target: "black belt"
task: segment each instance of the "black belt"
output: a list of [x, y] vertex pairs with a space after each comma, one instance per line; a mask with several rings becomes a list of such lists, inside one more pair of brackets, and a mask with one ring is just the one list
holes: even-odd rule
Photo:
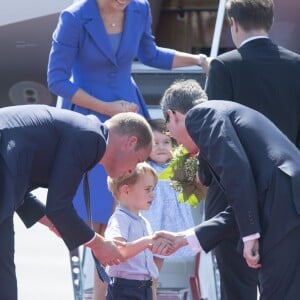
[[113, 277], [112, 279], [112, 283], [115, 285], [131, 287], [142, 288], [147, 288], [152, 286], [152, 280], [136, 280], [121, 278], [117, 277]]

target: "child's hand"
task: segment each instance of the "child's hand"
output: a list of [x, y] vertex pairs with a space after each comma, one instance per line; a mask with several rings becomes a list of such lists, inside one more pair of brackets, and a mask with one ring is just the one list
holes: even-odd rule
[[174, 248], [173, 243], [172, 241], [163, 237], [157, 237], [155, 234], [152, 239], [153, 240], [151, 250], [154, 254], [165, 255], [169, 255], [176, 251]]

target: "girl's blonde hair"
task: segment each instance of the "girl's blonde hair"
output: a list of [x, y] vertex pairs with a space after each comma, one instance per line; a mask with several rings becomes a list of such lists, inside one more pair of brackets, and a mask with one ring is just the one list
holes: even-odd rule
[[111, 191], [113, 195], [116, 200], [119, 200], [120, 190], [120, 188], [124, 185], [132, 185], [136, 184], [136, 183], [140, 177], [146, 174], [151, 174], [155, 180], [155, 184], [156, 184], [158, 180], [158, 176], [156, 172], [149, 164], [145, 162], [142, 162], [137, 164], [135, 169], [129, 174], [126, 174], [117, 178], [114, 178], [108, 177], [107, 181], [109, 190]]

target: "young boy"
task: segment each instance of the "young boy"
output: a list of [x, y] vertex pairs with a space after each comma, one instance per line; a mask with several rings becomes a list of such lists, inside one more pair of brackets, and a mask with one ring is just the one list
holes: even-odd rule
[[[106, 299], [111, 300], [126, 299], [130, 300], [134, 299], [149, 300], [153, 300], [152, 281], [158, 278], [158, 270], [153, 258], [153, 255], [150, 249], [153, 243], [158, 241], [152, 238], [152, 230], [150, 224], [140, 213], [141, 210], [148, 210], [154, 198], [153, 192], [158, 180], [157, 174], [153, 168], [146, 163], [139, 163], [133, 172], [127, 175], [114, 179], [108, 178], [108, 186], [115, 198], [119, 203], [109, 221], [105, 234], [106, 237], [116, 239], [125, 242], [127, 245], [119, 249], [121, 254], [126, 259], [122, 264], [110, 266], [107, 269], [108, 274], [112, 279], [112, 283], [109, 285]], [[165, 247], [169, 243], [165, 240]]]

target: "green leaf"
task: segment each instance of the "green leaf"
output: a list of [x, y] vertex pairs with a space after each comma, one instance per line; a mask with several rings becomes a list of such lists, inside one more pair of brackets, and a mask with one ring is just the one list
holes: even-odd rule
[[184, 203], [185, 201], [184, 202], [184, 197], [183, 193], [179, 193], [178, 196], [178, 202], [180, 203]]
[[192, 194], [188, 197], [187, 201], [189, 204], [190, 205], [194, 207], [197, 207], [198, 203], [199, 203], [198, 198], [194, 195], [196, 194]]
[[167, 168], [162, 171], [159, 175], [159, 179], [164, 180], [169, 180], [173, 179], [174, 175], [173, 168], [169, 165]]

